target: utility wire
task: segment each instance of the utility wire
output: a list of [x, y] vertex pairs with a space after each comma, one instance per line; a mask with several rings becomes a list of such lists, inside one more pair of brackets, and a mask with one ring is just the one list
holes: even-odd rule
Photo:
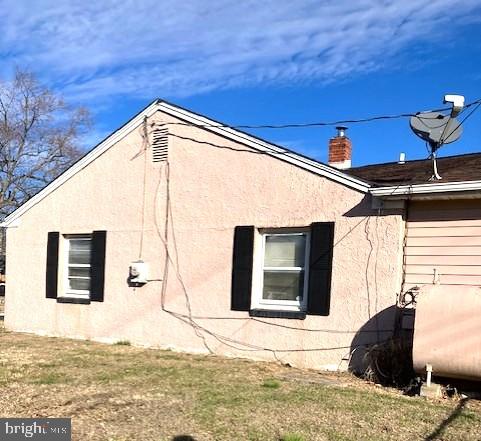
[[[158, 124], [161, 125], [177, 125], [192, 126], [204, 128], [216, 128], [251, 129], [274, 129], [297, 128], [305, 128], [316, 127], [333, 126], [347, 124], [365, 123], [382, 120], [387, 120], [414, 117], [421, 119], [437, 119], [437, 117], [429, 117], [423, 116], [421, 112], [412, 112], [410, 113], [403, 113], [392, 115], [383, 115], [357, 119], [349, 119], [323, 122], [297, 123], [275, 124], [262, 124], [258, 125], [252, 124], [247, 124], [231, 125], [219, 123], [209, 124], [186, 122], [169, 122]], [[465, 105], [464, 108], [466, 109], [470, 107], [481, 103], [481, 98]], [[451, 108], [445, 108], [431, 110], [431, 112], [442, 112], [451, 111]]]
[[[449, 139], [449, 138], [457, 129], [461, 127], [468, 118], [481, 106], [481, 100], [477, 100], [479, 101], [476, 106], [472, 109], [470, 113], [463, 118], [459, 123], [446, 137], [446, 138], [441, 137], [441, 142], [439, 146], [440, 147], [444, 144], [445, 140]], [[465, 110], [467, 106], [463, 110], [463, 114]], [[446, 123], [446, 127], [447, 129], [447, 125]], [[443, 134], [444, 136], [444, 131]]]
[[[191, 137], [187, 137], [169, 132], [169, 136], [191, 141], [196, 143], [209, 145], [215, 147], [240, 152], [263, 154], [281, 156], [287, 156], [296, 155], [297, 159], [301, 157], [311, 161], [319, 161], [315, 159], [307, 157], [301, 154], [280, 146], [275, 146], [281, 150], [274, 149], [270, 149], [266, 151], [254, 151], [248, 148], [244, 149], [235, 148], [230, 146], [220, 145], [205, 141], [200, 141]], [[280, 128], [284, 126], [233, 126], [218, 124], [205, 125], [192, 123], [180, 122], [170, 122], [166, 123], [160, 123], [154, 124], [158, 127], [172, 124], [190, 126], [202, 128], [215, 127], [246, 128], [246, 127], [257, 128], [267, 127]], [[461, 114], [471, 107], [475, 106], [471, 111], [445, 139], [449, 139], [453, 132], [459, 128], [481, 105], [481, 98], [465, 105]], [[382, 116], [364, 119], [365, 120], [349, 120], [355, 122], [363, 122], [372, 121], [381, 119], [401, 117], [401, 115], [396, 116]], [[421, 119], [438, 119], [430, 117], [424, 117], [417, 113], [415, 114], [401, 114], [405, 116], [414, 116]], [[334, 125], [348, 122], [348, 120], [326, 123], [316, 123], [319, 125]], [[303, 126], [299, 125], [296, 127], [313, 127], [315, 123]], [[449, 108], [437, 109], [437, 111], [445, 111], [450, 110]], [[431, 150], [426, 146], [428, 153], [431, 154]], [[438, 148], [443, 145], [444, 141], [443, 139]], [[448, 123], [444, 123], [446, 128]], [[283, 127], [289, 127], [287, 125]], [[156, 129], [151, 130], [155, 131]]]
[[[221, 334], [199, 324], [195, 319], [192, 312], [188, 290], [180, 274], [177, 259], [174, 259], [170, 251], [168, 239], [169, 235], [169, 225], [173, 229], [170, 193], [170, 186], [169, 165], [167, 161], [165, 169], [166, 193], [166, 200], [164, 224], [164, 234], [162, 234], [157, 214], [158, 209], [157, 205], [159, 192], [162, 179], [162, 170], [161, 168], [155, 199], [154, 220], [159, 239], [163, 242], [166, 255], [164, 269], [164, 277], [162, 278], [161, 299], [161, 307], [162, 311], [192, 327], [197, 336], [202, 340], [205, 347], [211, 353], [215, 352], [208, 345], [204, 334], [208, 335], [220, 343], [224, 345], [243, 352], [261, 352], [263, 351], [271, 353], [276, 360], [280, 361], [276, 353], [317, 352], [321, 352], [338, 350], [343, 349], [353, 349], [353, 344], [329, 347], [293, 348], [284, 348], [280, 349], [261, 346], [232, 338]], [[184, 294], [186, 302], [187, 314], [184, 314], [170, 310], [166, 306], [166, 292], [168, 276], [168, 268], [170, 263], [173, 266], [182, 291]], [[386, 340], [363, 344], [354, 345], [355, 348], [360, 347], [368, 347], [388, 341], [388, 338]], [[175, 256], [178, 256], [177, 246], [174, 238], [173, 244], [175, 251]], [[255, 319], [251, 319], [266, 324], [270, 323]], [[245, 320], [249, 321], [249, 317]]]
[[[464, 120], [460, 122], [454, 130], [450, 132], [448, 136], [444, 137], [445, 134], [449, 125], [449, 124], [453, 118], [452, 114], [450, 114], [447, 121], [436, 128], [444, 126], [440, 139], [439, 143], [436, 145], [431, 154], [434, 155], [436, 150], [437, 150], [446, 143], [446, 142], [453, 133], [460, 127]], [[465, 109], [467, 108], [463, 108], [460, 114], [464, 113]], [[477, 109], [475, 108], [471, 113], [475, 110]]]
[[[191, 326], [197, 335], [202, 339], [208, 350], [212, 353], [202, 333], [209, 335], [220, 343], [241, 351], [266, 351], [272, 353], [277, 360], [276, 353], [301, 352], [319, 352], [343, 349], [354, 349], [352, 344], [348, 346], [303, 348], [289, 348], [277, 349], [260, 346], [238, 340], [222, 335], [207, 328], [196, 322], [192, 313], [189, 296], [187, 289], [179, 273], [178, 267], [170, 255], [168, 243], [168, 232], [169, 218], [172, 214], [171, 211], [170, 198], [167, 196], [165, 227], [165, 239], [159, 234], [160, 239], [163, 241], [166, 253], [166, 268], [170, 262], [176, 269], [176, 273], [179, 280], [186, 299], [187, 315], [170, 310], [165, 307], [165, 301], [167, 277], [163, 278], [162, 282], [161, 303], [163, 311]], [[391, 119], [415, 116], [419, 118], [424, 118], [418, 114], [399, 114], [401, 115], [379, 116], [357, 120], [344, 120], [340, 121], [300, 124], [253, 126], [244, 125], [232, 126], [217, 124], [206, 125], [189, 123], [166, 123], [162, 125], [168, 124], [185, 125], [201, 127], [258, 128], [285, 128], [325, 126], [347, 123], [356, 123], [387, 119]], [[481, 105], [481, 98], [466, 105], [465, 109], [475, 105], [475, 107], [459, 124], [455, 130], [465, 122]], [[374, 330], [378, 335], [378, 341], [374, 343], [356, 345], [354, 348], [372, 346], [386, 342], [389, 339], [379, 341], [379, 333], [386, 332], [391, 332], [392, 330], [378, 330]], [[337, 332], [333, 330], [311, 329], [295, 329], [300, 331], [323, 332]], [[169, 177], [167, 172], [166, 177], [167, 193], [169, 196]], [[256, 319], [250, 319], [267, 325], [272, 323]], [[438, 112], [451, 110], [447, 108], [437, 110]], [[278, 325], [291, 330], [290, 326]], [[156, 219], [157, 230], [160, 234], [160, 230]], [[213, 319], [213, 317], [204, 317], [207, 319]], [[341, 331], [338, 333], [344, 333], [347, 331]], [[159, 178], [159, 188], [161, 181]], [[196, 319], [202, 319], [201, 316]]]

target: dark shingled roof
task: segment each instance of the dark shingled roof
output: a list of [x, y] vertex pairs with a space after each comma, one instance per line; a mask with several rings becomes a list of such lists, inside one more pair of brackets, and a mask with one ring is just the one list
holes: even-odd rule
[[370, 165], [343, 170], [346, 174], [368, 181], [377, 186], [391, 186], [428, 183], [440, 183], [466, 181], [481, 180], [481, 153], [470, 154], [442, 157], [437, 159], [438, 172], [442, 179], [438, 181], [428, 181], [434, 172], [431, 159], [407, 161], [402, 165], [396, 162]]

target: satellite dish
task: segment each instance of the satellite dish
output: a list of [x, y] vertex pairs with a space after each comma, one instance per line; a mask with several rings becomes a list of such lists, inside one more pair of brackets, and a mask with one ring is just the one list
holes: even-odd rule
[[459, 139], [462, 133], [461, 124], [454, 117], [460, 114], [464, 107], [464, 96], [458, 95], [445, 95], [443, 103], [451, 103], [452, 107], [450, 115], [444, 115], [438, 112], [419, 112], [412, 116], [410, 120], [410, 126], [414, 133], [428, 143], [431, 151], [430, 155], [433, 165], [433, 174], [429, 180], [439, 180], [443, 178], [438, 174], [436, 155], [437, 150], [444, 144], [451, 143]]
[[433, 154], [441, 145], [454, 142], [460, 138], [463, 130], [461, 124], [454, 118], [449, 115], [444, 115], [438, 112], [420, 112], [410, 118], [410, 126], [414, 133], [421, 138], [430, 144]]

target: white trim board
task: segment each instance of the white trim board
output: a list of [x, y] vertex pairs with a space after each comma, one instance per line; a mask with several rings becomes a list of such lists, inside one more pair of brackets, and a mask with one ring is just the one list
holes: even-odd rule
[[232, 128], [226, 127], [222, 124], [163, 101], [159, 103], [159, 110], [184, 121], [200, 126], [209, 126], [205, 129], [263, 152], [269, 155], [288, 162], [319, 175], [330, 179], [362, 192], [367, 193], [370, 187], [370, 184], [362, 180], [349, 175], [341, 171], [317, 161], [305, 157], [265, 141]]
[[205, 129], [262, 152], [324, 177], [340, 183], [361, 192], [367, 193], [371, 187], [368, 183], [344, 173], [332, 167], [289, 151], [277, 146], [209, 119], [161, 100], [156, 100], [119, 129], [115, 131], [82, 158], [11, 214], [7, 216], [1, 226], [6, 227], [13, 227], [18, 225], [18, 219], [31, 208], [92, 162], [130, 132], [141, 124], [144, 118], [152, 116], [155, 112], [160, 111], [194, 125], [209, 125]]
[[444, 193], [461, 192], [481, 190], [481, 181], [463, 181], [455, 182], [418, 184], [373, 188], [370, 191], [373, 196], [385, 198], [405, 196], [429, 193], [429, 194], [436, 193]]

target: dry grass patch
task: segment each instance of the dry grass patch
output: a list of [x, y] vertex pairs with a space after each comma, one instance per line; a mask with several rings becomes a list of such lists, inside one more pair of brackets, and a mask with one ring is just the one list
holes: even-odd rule
[[455, 440], [481, 440], [481, 408], [480, 403], [451, 401], [431, 402], [418, 398], [407, 398], [394, 391], [368, 385], [348, 375], [322, 374], [271, 364], [138, 348], [124, 344], [113, 345], [1, 332], [0, 337], [0, 384], [1, 390], [0, 413], [5, 416], [72, 417], [74, 439], [91, 440], [170, 440], [179, 435], [190, 435], [196, 440], [242, 440], [303, 441], [320, 440], [419, 440], [432, 439]]

